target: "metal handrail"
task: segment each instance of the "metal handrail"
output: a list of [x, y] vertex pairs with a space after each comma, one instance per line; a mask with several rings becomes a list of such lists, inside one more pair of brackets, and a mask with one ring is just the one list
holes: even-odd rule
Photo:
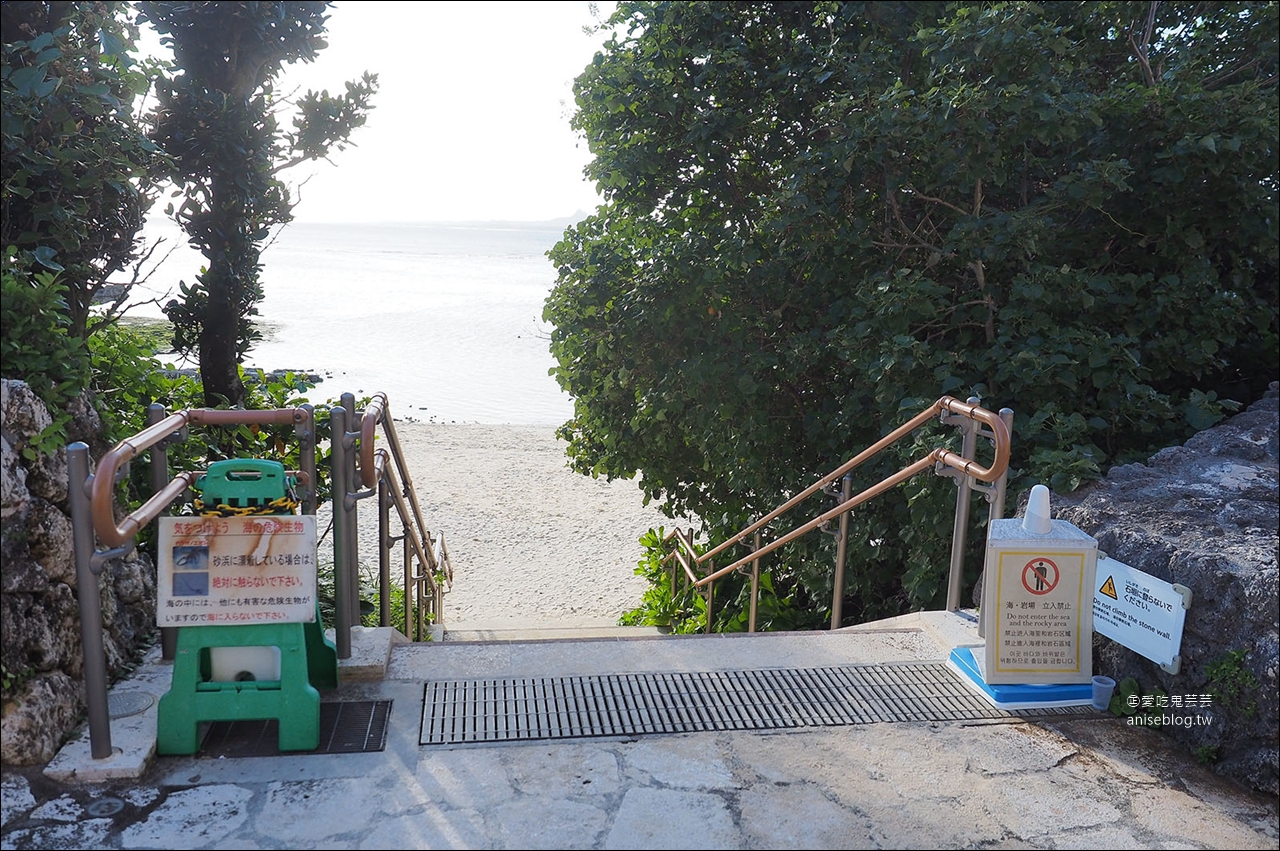
[[[431, 604], [429, 608], [434, 623], [442, 615], [441, 606], [445, 590], [436, 577], [444, 575], [438, 558], [438, 547], [434, 547], [429, 533], [425, 541], [413, 529], [410, 511], [396, 477], [391, 456], [385, 449], [377, 449], [375, 453], [375, 467], [377, 481], [386, 481], [386, 490], [396, 508], [402, 527], [406, 532], [404, 540], [407, 555], [416, 555], [418, 566], [425, 566], [425, 570], [414, 572], [412, 568], [412, 559], [405, 558], [405, 634], [411, 638], [409, 626], [414, 608], [415, 591], [420, 599], [423, 583], [430, 593]], [[387, 619], [384, 605], [383, 626]], [[421, 628], [416, 637], [421, 638]], [[421, 616], [418, 621], [420, 627]]]
[[[710, 593], [715, 581], [750, 564], [753, 568], [750, 631], [754, 631], [759, 559], [837, 518], [845, 518], [850, 511], [921, 472], [933, 467], [938, 474], [955, 476], [963, 486], [957, 499], [967, 499], [973, 480], [993, 485], [988, 497], [994, 509], [1003, 510], [1003, 496], [1011, 449], [1011, 429], [1012, 411], [1005, 409], [998, 414], [981, 407], [976, 398], [964, 403], [950, 396], [943, 396], [905, 423], [795, 496], [701, 555], [697, 555], [691, 537], [678, 530], [666, 536], [664, 542], [676, 541], [676, 546], [667, 557], [681, 564], [694, 589], [708, 588], [708, 632], [711, 624]], [[845, 497], [836, 507], [812, 518], [765, 545], [760, 545], [759, 532], [767, 525], [840, 478], [845, 477], [862, 464], [939, 415], [958, 418], [988, 429], [985, 435], [993, 444], [993, 460], [985, 467], [966, 455], [939, 448], [854, 496]], [[717, 570], [712, 560], [730, 547], [746, 543], [748, 536], [753, 538], [752, 552]], [[711, 564], [707, 575], [698, 578], [696, 569], [705, 563]], [[963, 549], [964, 534], [959, 534], [952, 544]], [[833, 628], [839, 627], [838, 615], [833, 615]], [[966, 440], [966, 452], [972, 450], [972, 441]], [[839, 597], [842, 590], [838, 583], [834, 594]], [[680, 553], [682, 547], [690, 554], [688, 559]], [[837, 602], [833, 602], [833, 613], [839, 611]], [[842, 561], [842, 546], [837, 560]], [[948, 607], [955, 605], [949, 596]]]
[[[429, 615], [433, 623], [443, 624], [443, 597], [452, 586], [452, 565], [444, 548], [427, 529], [391, 415], [389, 401], [384, 393], [374, 393], [356, 423], [354, 415], [354, 396], [344, 393], [341, 406], [333, 407], [330, 420], [334, 430], [334, 508], [336, 569], [342, 577], [340, 600], [335, 635], [339, 658], [350, 657], [350, 629], [358, 620], [358, 557], [356, 551], [356, 501], [376, 493], [379, 497], [379, 607], [381, 624], [389, 625], [390, 548], [395, 539], [404, 541], [405, 633], [420, 641], [424, 634], [423, 619]], [[393, 539], [386, 526], [389, 503], [394, 505], [404, 534]], [[388, 448], [375, 447], [379, 425]], [[416, 608], [418, 615], [416, 622], [411, 616]], [[355, 427], [347, 431], [348, 421]]]
[[311, 413], [303, 408], [286, 408], [257, 411], [212, 409], [192, 409], [173, 414], [149, 426], [135, 436], [121, 441], [103, 456], [92, 479], [91, 494], [93, 526], [99, 540], [110, 547], [122, 546], [133, 539], [141, 528], [161, 514], [173, 501], [194, 484], [199, 473], [191, 472], [181, 473], [141, 506], [117, 524], [114, 519], [113, 489], [125, 466], [141, 452], [171, 438], [190, 424], [204, 425], [274, 424], [299, 425], [309, 420]]
[[[98, 462], [95, 474], [90, 472], [89, 446], [79, 441], [67, 448], [69, 490], [77, 579], [91, 754], [97, 760], [112, 755], [107, 697], [107, 672], [98, 578], [109, 560], [125, 556], [133, 549], [138, 533], [197, 483], [202, 471], [183, 471], [169, 478], [167, 445], [186, 438], [189, 425], [292, 425], [301, 443], [302, 470], [289, 472], [297, 483], [304, 514], [315, 514], [315, 429], [311, 406], [263, 410], [223, 409], [192, 409], [168, 415], [158, 403], [148, 407], [148, 424], [141, 432], [117, 443]], [[377, 394], [362, 419], [360, 433], [345, 432], [345, 408], [335, 408], [333, 442], [335, 506], [355, 520], [354, 503], [371, 492], [351, 492], [346, 483], [355, 484], [355, 458], [344, 452], [349, 443], [360, 440], [360, 480], [387, 481], [396, 489], [395, 469], [400, 469], [404, 483], [403, 493], [394, 496], [398, 509], [407, 529], [426, 529], [391, 419], [385, 394]], [[427, 609], [439, 620], [443, 607], [443, 594], [452, 584], [453, 569], [441, 534], [437, 539], [415, 533], [406, 535], [421, 563], [431, 567], [415, 580], [431, 588], [431, 606], [418, 606], [418, 634], [422, 635], [422, 621]], [[336, 629], [339, 658], [350, 658], [350, 614], [357, 609], [354, 596], [344, 596], [355, 579], [354, 558], [344, 558], [354, 545], [354, 527], [344, 533], [340, 542], [338, 515], [335, 510], [335, 579], [340, 623], [346, 617], [346, 629]], [[127, 474], [129, 463], [145, 450], [150, 450], [152, 497], [117, 523], [114, 514], [115, 485]], [[383, 424], [392, 452], [374, 455], [373, 429]], [[173, 647], [169, 640], [174, 628], [163, 628], [165, 659], [173, 659]], [[353, 407], [351, 394], [344, 394], [344, 402]]]

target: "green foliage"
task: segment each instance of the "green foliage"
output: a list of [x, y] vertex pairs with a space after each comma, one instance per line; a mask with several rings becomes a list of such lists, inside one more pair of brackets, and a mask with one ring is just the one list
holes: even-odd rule
[[[678, 565], [673, 586], [670, 562], [663, 562], [671, 547], [663, 544], [665, 533], [661, 527], [649, 530], [638, 539], [644, 551], [634, 572], [648, 581], [649, 585], [638, 607], [623, 614], [619, 621], [621, 625], [655, 626], [680, 635], [705, 632], [708, 614], [705, 593], [691, 586]], [[820, 624], [814, 612], [781, 595], [771, 571], [761, 570], [757, 608], [757, 629], [765, 631], [817, 628]], [[713, 632], [746, 632], [749, 626], [750, 580], [746, 574], [733, 574], [716, 582], [712, 603]]]
[[702, 595], [691, 589], [677, 576], [673, 592], [670, 570], [663, 560], [668, 551], [663, 542], [666, 531], [661, 527], [656, 530], [650, 529], [638, 539], [644, 551], [634, 572], [648, 581], [649, 587], [644, 594], [640, 606], [623, 614], [619, 620], [620, 625], [654, 626], [680, 633], [695, 633], [705, 627], [705, 600]]
[[66, 410], [68, 404], [85, 386], [89, 370], [88, 356], [82, 341], [67, 332], [70, 321], [66, 307], [66, 288], [60, 274], [46, 269], [34, 270], [31, 256], [22, 257], [15, 247], [6, 248], [0, 280], [0, 355], [4, 377], [24, 380], [49, 409], [53, 422], [19, 450], [29, 461], [67, 444], [66, 426], [71, 417]]
[[[943, 393], [1016, 409], [1013, 492], [1041, 481], [1061, 491], [1190, 436], [1263, 391], [1277, 363], [1277, 4], [1159, 4], [1149, 26], [1146, 3], [623, 3], [608, 23], [611, 39], [575, 82], [575, 123], [595, 157], [587, 168], [607, 202], [550, 251], [559, 279], [546, 304], [557, 381], [575, 398], [575, 416], [560, 429], [574, 469], [594, 475], [632, 478], [671, 515], [700, 517], [706, 538], [718, 542], [869, 445]], [[923, 478], [857, 509], [852, 516], [845, 612], [857, 621], [941, 603], [954, 490], [950, 482]], [[829, 609], [834, 546], [811, 535], [765, 565], [773, 595], [819, 622]], [[940, 443], [956, 448], [952, 431], [935, 430], [859, 470], [856, 492]], [[741, 608], [741, 594], [717, 588], [717, 599]], [[766, 531], [776, 535], [805, 518], [794, 516]], [[740, 610], [715, 621], [740, 623]]]
[[173, 335], [172, 325], [167, 320], [143, 318], [124, 316], [118, 320], [120, 324], [127, 326], [136, 337], [139, 344], [147, 355], [151, 357], [170, 351]]
[[[409, 623], [406, 625], [405, 612], [405, 593], [403, 585], [397, 584], [393, 582], [388, 591], [391, 614], [389, 626], [399, 631], [404, 635], [410, 636], [416, 628], [419, 606], [416, 602], [411, 608], [409, 615]], [[380, 626], [378, 616], [376, 612], [366, 625], [373, 626]], [[429, 614], [425, 619], [425, 624], [430, 625], [432, 619]], [[377, 599], [375, 586], [375, 599]]]
[[300, 101], [292, 132], [286, 133], [277, 126], [275, 114], [280, 106], [273, 85], [285, 63], [313, 61], [322, 47], [329, 2], [218, 3], [141, 2], [141, 18], [152, 25], [175, 54], [174, 73], [158, 81], [153, 138], [172, 158], [171, 177], [181, 202], [166, 209], [187, 233], [189, 243], [204, 254], [209, 263], [192, 282], [180, 282], [181, 297], [164, 308], [175, 329], [174, 346], [179, 353], [198, 353], [206, 405], [243, 405], [246, 394], [238, 376], [238, 365], [260, 336], [251, 323], [263, 296], [260, 253], [271, 229], [291, 221], [293, 202], [277, 172], [297, 163], [325, 157], [334, 146], [340, 150], [351, 133], [363, 124], [378, 82], [375, 74], [349, 83], [341, 96], [309, 92]]
[[[358, 603], [360, 611], [359, 625], [369, 627], [378, 626], [378, 594], [376, 573], [361, 563], [358, 568]], [[317, 574], [317, 596], [322, 627], [326, 629], [336, 628], [335, 564], [330, 561], [320, 565]]]
[[1197, 761], [1202, 764], [1211, 765], [1219, 760], [1219, 747], [1215, 745], [1202, 745], [1196, 749], [1195, 754]]
[[1143, 726], [1170, 727], [1169, 708], [1171, 704], [1168, 693], [1159, 687], [1144, 688], [1134, 677], [1126, 677], [1118, 683], [1108, 708], [1109, 712], [1120, 717], [1128, 718], [1139, 716]]
[[153, 198], [156, 172], [163, 156], [141, 131], [133, 115], [133, 100], [146, 89], [149, 70], [129, 58], [136, 29], [122, 12], [124, 4], [91, 2], [58, 4], [6, 3], [3, 10], [3, 140], [0, 245], [17, 247], [47, 268], [62, 273], [70, 335], [81, 339], [90, 332], [90, 303], [109, 277], [135, 259], [134, 241]]
[[1257, 702], [1249, 696], [1258, 689], [1260, 684], [1255, 675], [1245, 664], [1246, 650], [1242, 648], [1224, 654], [1226, 655], [1205, 667], [1212, 695], [1227, 707], [1237, 709], [1247, 717], [1252, 718], [1257, 713]]
[[12, 671], [0, 664], [0, 693], [7, 697], [15, 693], [36, 673], [31, 668], [18, 671]]
[[54, 423], [21, 450], [30, 458], [56, 450], [67, 444], [68, 402], [91, 384], [91, 356], [84, 341], [93, 331], [114, 319], [111, 310], [94, 319], [89, 306], [108, 278], [134, 259], [135, 239], [152, 198], [157, 165], [164, 157], [142, 133], [133, 116], [133, 99], [146, 89], [149, 70], [130, 59], [135, 31], [123, 3], [34, 4], [6, 3], [0, 13], [3, 18], [3, 183], [0, 234], [4, 244], [2, 353], [4, 376], [26, 381], [47, 405]]
[[1134, 677], [1126, 677], [1118, 682], [1108, 708], [1111, 713], [1122, 717], [1133, 716], [1140, 712], [1140, 700], [1143, 694], [1142, 687]]
[[108, 439], [114, 442], [142, 431], [146, 426], [147, 407], [153, 403], [196, 407], [184, 404], [192, 398], [194, 387], [193, 379], [175, 374], [171, 364], [167, 367], [157, 360], [151, 340], [130, 325], [114, 324], [102, 328], [87, 341], [92, 361], [92, 385]]

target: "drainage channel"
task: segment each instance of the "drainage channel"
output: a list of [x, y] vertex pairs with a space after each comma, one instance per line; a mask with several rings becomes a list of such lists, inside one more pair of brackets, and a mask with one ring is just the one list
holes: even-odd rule
[[989, 720], [1085, 712], [1081, 707], [1011, 711], [998, 709], [971, 691], [943, 662], [684, 673], [648, 673], [558, 677], [428, 681], [425, 685], [420, 745], [628, 736], [646, 734], [836, 726], [883, 722]]

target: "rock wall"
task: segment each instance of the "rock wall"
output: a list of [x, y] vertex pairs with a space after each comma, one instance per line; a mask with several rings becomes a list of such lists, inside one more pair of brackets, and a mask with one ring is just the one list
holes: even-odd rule
[[[1280, 395], [1274, 382], [1265, 397], [1246, 411], [1196, 435], [1184, 445], [1161, 450], [1146, 463], [1114, 467], [1105, 478], [1068, 495], [1054, 496], [1053, 516], [1071, 522], [1098, 539], [1100, 551], [1141, 571], [1190, 588], [1195, 596], [1185, 622], [1180, 673], [1171, 676], [1154, 663], [1103, 636], [1095, 634], [1095, 671], [1119, 679], [1134, 677], [1146, 693], [1157, 687], [1169, 695], [1211, 695], [1212, 706], [1197, 708], [1197, 714], [1209, 718], [1204, 726], [1165, 728], [1192, 752], [1212, 764], [1218, 773], [1275, 795], [1280, 771], [1277, 700], [1278, 632], [1277, 544], [1280, 515], [1277, 478]], [[1228, 654], [1244, 651], [1238, 664]]]
[[[0, 729], [0, 759], [13, 766], [48, 763], [85, 711], [83, 660], [76, 574], [68, 500], [68, 474], [65, 449], [30, 461], [21, 451], [51, 420], [48, 410], [23, 381], [0, 380], [0, 555], [4, 560], [0, 579], [0, 655], [5, 681]], [[107, 662], [112, 680], [155, 635], [155, 569], [145, 556], [109, 561], [99, 578]], [[105, 451], [97, 414], [82, 396], [74, 405], [69, 441], [85, 441], [96, 459]]]

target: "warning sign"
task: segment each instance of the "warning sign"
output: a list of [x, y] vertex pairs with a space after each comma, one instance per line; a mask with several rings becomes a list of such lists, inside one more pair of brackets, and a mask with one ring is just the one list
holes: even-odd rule
[[1099, 589], [1099, 593], [1107, 596], [1114, 600], [1119, 600], [1115, 585], [1113, 576], [1109, 576], [1107, 578]]
[[1176, 673], [1180, 663], [1180, 647], [1187, 609], [1190, 605], [1191, 591], [1183, 586], [1172, 584], [1135, 569], [1117, 560], [1099, 557], [1098, 572], [1108, 578], [1096, 589], [1093, 600], [1093, 614], [1095, 630], [1164, 667], [1169, 672]]
[[1060, 578], [1060, 572], [1057, 566], [1052, 560], [1041, 557], [1029, 561], [1023, 569], [1022, 582], [1025, 589], [1034, 595], [1043, 595], [1052, 591], [1057, 585]]
[[1017, 676], [1005, 682], [1035, 682], [1037, 677], [1045, 677], [1044, 682], [1071, 682], [1071, 677], [1087, 673], [1089, 661], [1082, 657], [1091, 651], [1083, 636], [1087, 635], [1087, 618], [1082, 618], [1082, 611], [1088, 599], [1092, 577], [1086, 579], [1087, 552], [1061, 550], [1050, 553], [1010, 549], [995, 554], [994, 572], [996, 596], [992, 602], [995, 627], [993, 661], [988, 670], [989, 683], [995, 675]]
[[316, 617], [317, 536], [314, 515], [258, 515], [241, 517], [159, 517], [157, 626], [165, 627], [313, 622]]

